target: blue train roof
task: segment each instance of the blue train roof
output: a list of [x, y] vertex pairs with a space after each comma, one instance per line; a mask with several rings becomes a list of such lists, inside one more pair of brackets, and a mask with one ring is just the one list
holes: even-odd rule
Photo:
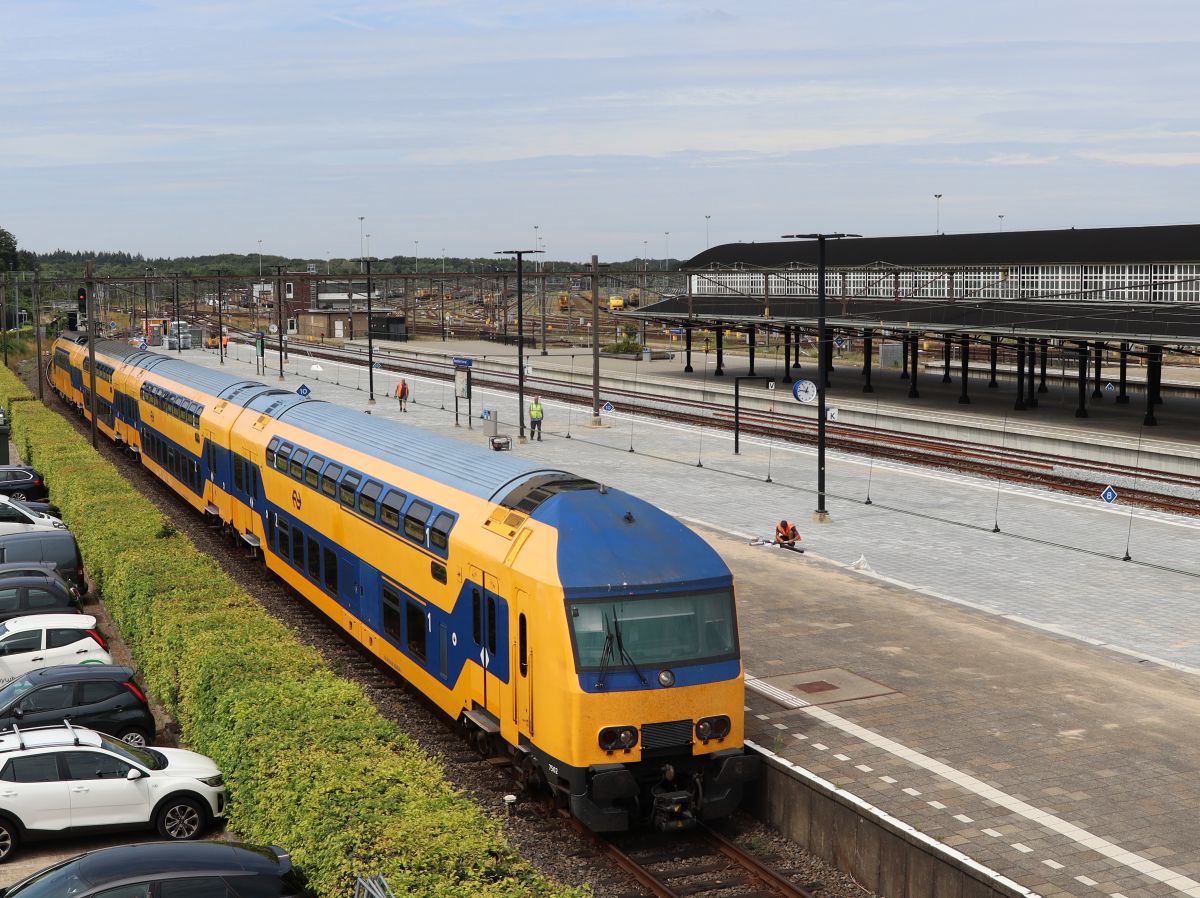
[[266, 389], [265, 385], [251, 381], [175, 358], [171, 356], [140, 349], [129, 344], [115, 341], [97, 342], [97, 351], [120, 359], [127, 364], [157, 373], [220, 398], [231, 398], [225, 392], [234, 392], [233, 388], [251, 383], [259, 389]]
[[558, 541], [557, 569], [567, 598], [627, 593], [631, 591], [726, 588], [733, 582], [731, 573], [719, 554], [694, 532], [662, 510], [622, 490], [610, 489], [603, 490], [593, 483], [592, 488], [574, 488], [554, 492], [537, 506], [530, 516], [572, 536]]
[[247, 408], [266, 413], [279, 420], [298, 426], [312, 433], [484, 499], [495, 501], [512, 490], [514, 486], [534, 476], [549, 474], [570, 477], [560, 470], [531, 463], [513, 455], [494, 452], [382, 418], [377, 418], [329, 402], [302, 399], [290, 393], [290, 398], [268, 395], [258, 397], [247, 403]]

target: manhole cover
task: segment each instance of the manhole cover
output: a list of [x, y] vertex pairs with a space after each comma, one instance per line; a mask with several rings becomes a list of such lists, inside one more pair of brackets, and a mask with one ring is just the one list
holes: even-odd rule
[[807, 694], [810, 694], [829, 691], [839, 688], [833, 684], [823, 680], [795, 684], [793, 688]]
[[784, 704], [787, 695], [804, 696], [807, 704], [822, 705], [873, 698], [894, 694], [895, 690], [887, 686], [841, 668], [828, 668], [782, 674], [767, 678], [763, 682], [779, 690], [782, 695], [774, 699]]

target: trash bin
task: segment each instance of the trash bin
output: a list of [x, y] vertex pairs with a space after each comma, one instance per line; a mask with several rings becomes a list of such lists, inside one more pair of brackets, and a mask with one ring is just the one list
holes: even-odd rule
[[642, 361], [647, 362], [651, 362], [651, 349], [648, 347], [644, 347], [642, 350]]
[[11, 432], [11, 428], [7, 419], [1, 412], [0, 414], [0, 465], [6, 465], [10, 464], [10, 456], [9, 447]]
[[483, 422], [483, 432], [486, 437], [493, 437], [498, 435], [498, 427], [499, 423], [498, 416], [493, 409], [485, 408], [482, 411], [481, 418]]

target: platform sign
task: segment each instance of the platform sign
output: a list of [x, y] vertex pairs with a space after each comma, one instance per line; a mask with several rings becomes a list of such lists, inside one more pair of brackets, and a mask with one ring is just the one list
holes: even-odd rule
[[615, 408], [611, 402], [606, 402], [601, 406], [601, 410], [605, 412], [613, 412]]
[[1105, 392], [1110, 394], [1115, 391], [1115, 387], [1113, 383], [1110, 382], [1105, 385]]
[[307, 398], [312, 392], [310, 388], [306, 384], [302, 384], [297, 388], [296, 393], [303, 398]]
[[377, 361], [375, 361], [372, 365], [372, 369], [377, 370], [381, 369], [381, 363]]
[[116, 329], [117, 327], [117, 323], [115, 320], [111, 320], [109, 324], [110, 329]]
[[776, 385], [775, 381], [767, 381], [767, 388], [769, 391], [773, 391], [776, 389]]
[[141, 350], [147, 350], [149, 345], [145, 342], [147, 341], [142, 341], [141, 343], [140, 341], [138, 348]]
[[1105, 503], [1110, 505], [1116, 501], [1119, 495], [1112, 485], [1108, 485], [1101, 494], [1101, 497]]
[[834, 340], [834, 344], [838, 350], [844, 349], [846, 342], [842, 335], [837, 335]]
[[839, 415], [839, 409], [835, 407], [826, 408], [826, 420], [833, 422], [837, 422]]
[[473, 366], [473, 359], [465, 357], [454, 357], [452, 360], [452, 364], [456, 367], [467, 368]]

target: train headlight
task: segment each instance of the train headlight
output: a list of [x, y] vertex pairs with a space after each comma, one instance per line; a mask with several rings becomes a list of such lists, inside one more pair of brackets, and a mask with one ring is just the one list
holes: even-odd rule
[[696, 724], [695, 729], [696, 737], [701, 741], [706, 743], [712, 739], [722, 740], [730, 733], [731, 727], [730, 719], [725, 715], [701, 718]]
[[675, 681], [675, 674], [670, 670], [661, 670], [658, 675], [658, 680], [661, 686], [666, 687], [670, 687], [674, 685]]
[[630, 726], [615, 726], [605, 728], [600, 731], [598, 741], [601, 748], [607, 752], [611, 753], [619, 749], [629, 752], [638, 742], [638, 731], [636, 727]]

